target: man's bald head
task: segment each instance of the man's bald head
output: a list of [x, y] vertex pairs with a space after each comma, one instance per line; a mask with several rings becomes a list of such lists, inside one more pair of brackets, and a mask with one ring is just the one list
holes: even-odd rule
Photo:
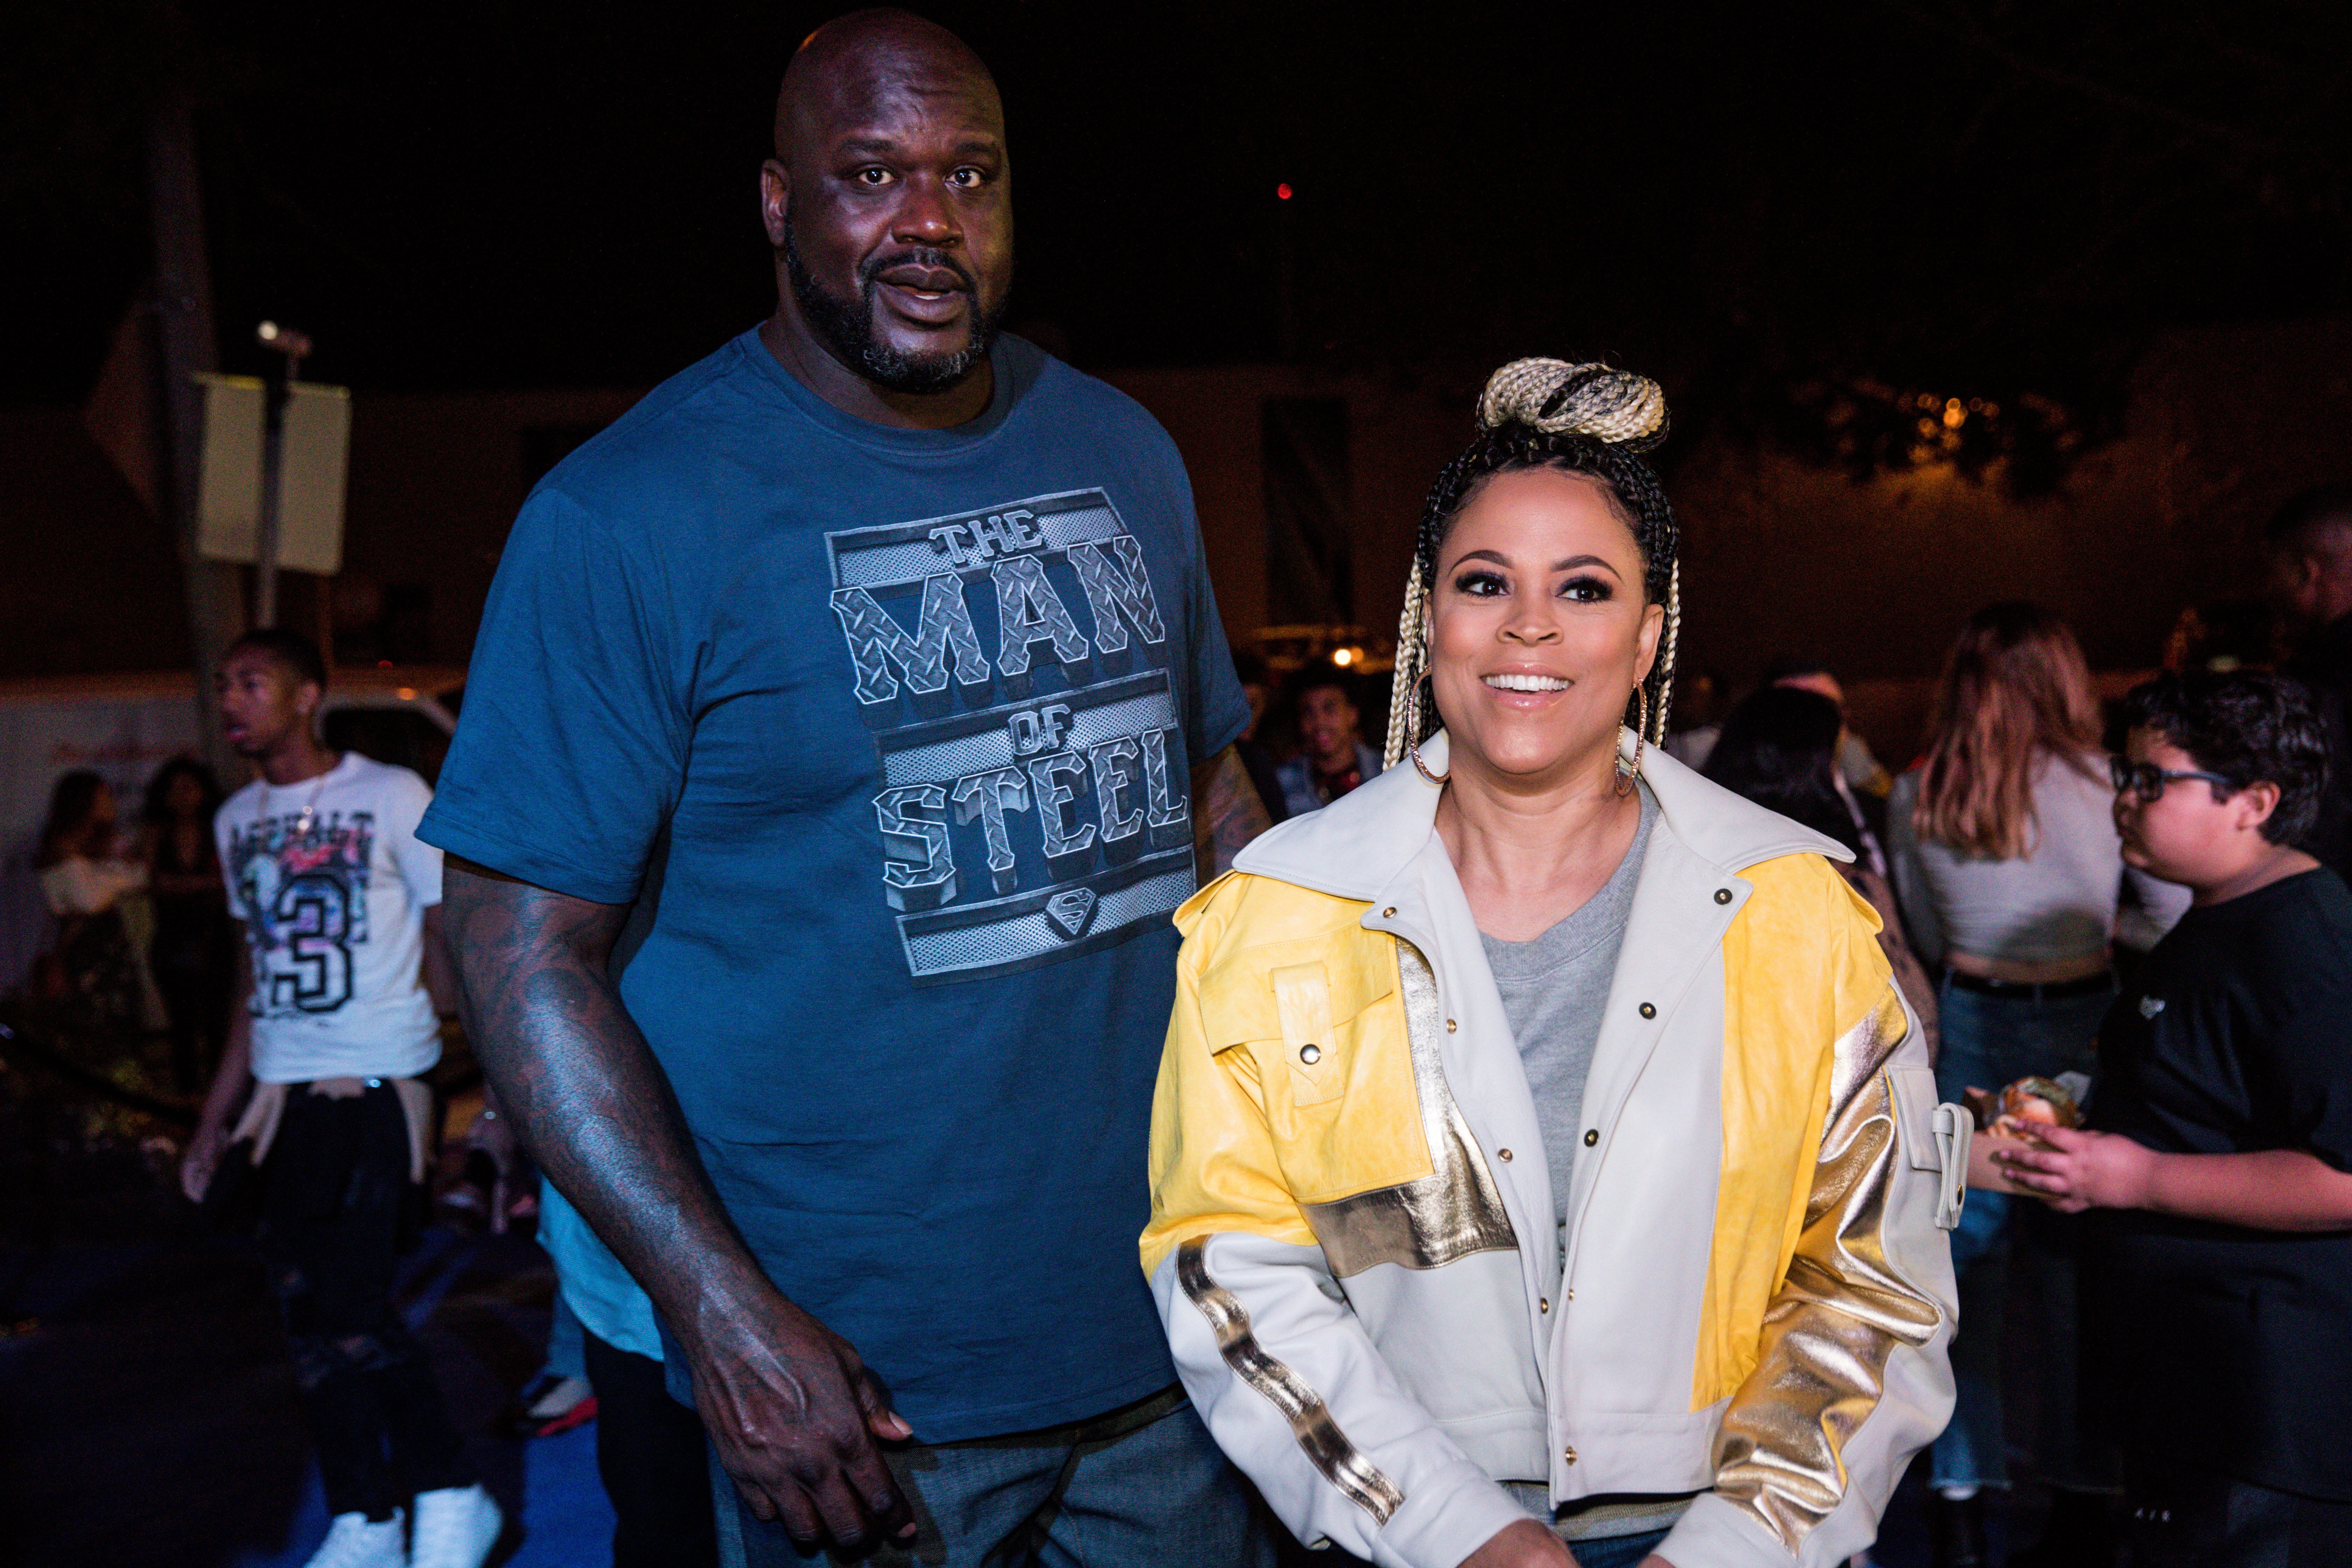
[[2352, 616], [2352, 484], [2332, 483], [2301, 492], [2280, 508], [2263, 530], [2270, 558], [2270, 580], [2273, 595], [2290, 619], [2309, 632]]
[[[907, 12], [866, 10], [831, 21], [809, 36], [788, 67], [777, 103], [777, 156], [762, 168], [762, 216], [778, 258], [780, 298], [775, 346], [811, 384], [832, 384], [845, 406], [863, 406], [875, 393], [901, 398], [948, 395], [936, 416], [971, 417], [987, 401], [989, 350], [1010, 289], [1013, 264], [1010, 171], [1001, 100], [992, 79], [972, 49], [950, 33]], [[836, 373], [813, 353], [864, 384], [833, 384]]]
[[928, 19], [892, 6], [853, 12], [824, 23], [805, 37], [787, 67], [778, 96], [774, 125], [776, 158], [790, 163], [795, 148], [845, 107], [842, 100], [865, 100], [916, 79], [961, 83], [986, 96], [1001, 131], [1003, 110], [993, 77], [977, 53], [959, 37]]

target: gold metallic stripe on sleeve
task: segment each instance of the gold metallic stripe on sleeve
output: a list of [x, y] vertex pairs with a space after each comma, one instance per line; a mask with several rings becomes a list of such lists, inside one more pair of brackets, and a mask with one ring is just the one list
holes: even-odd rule
[[1184, 1241], [1178, 1250], [1178, 1279], [1185, 1293], [1211, 1325], [1222, 1356], [1238, 1377], [1276, 1406], [1286, 1421], [1300, 1447], [1323, 1476], [1381, 1524], [1385, 1524], [1405, 1499], [1395, 1484], [1355, 1448], [1336, 1423], [1321, 1398], [1288, 1365], [1268, 1354], [1255, 1339], [1246, 1312], [1238, 1300], [1208, 1274], [1204, 1258], [1205, 1237]]
[[[1924, 1346], [1941, 1324], [1940, 1309], [1894, 1268], [1885, 1245], [1892, 1187], [1903, 1161], [1889, 1079], [1879, 1071], [1838, 1106], [1822, 1144], [1802, 1234], [1783, 1286], [1766, 1315], [1759, 1363], [1725, 1414], [1718, 1452], [1717, 1494], [1753, 1513], [1792, 1552], [1844, 1497], [1847, 1480], [1842, 1451], [1884, 1397], [1885, 1365], [1898, 1344]], [[1873, 1026], [1869, 1019], [1837, 1044], [1842, 1071], [1850, 1041]]]
[[1898, 993], [1890, 979], [1869, 1013], [1834, 1042], [1832, 1049], [1832, 1078], [1829, 1105], [1829, 1121], [1834, 1124], [1855, 1096], [1868, 1085], [1908, 1034], [1909, 1024]]
[[1337, 1279], [1348, 1279], [1383, 1262], [1420, 1270], [1437, 1268], [1471, 1253], [1516, 1248], [1516, 1237], [1493, 1177], [1445, 1081], [1439, 1043], [1442, 1023], [1435, 976], [1424, 957], [1411, 942], [1394, 942], [1414, 1084], [1433, 1173], [1424, 1178], [1328, 1202], [1302, 1205]]

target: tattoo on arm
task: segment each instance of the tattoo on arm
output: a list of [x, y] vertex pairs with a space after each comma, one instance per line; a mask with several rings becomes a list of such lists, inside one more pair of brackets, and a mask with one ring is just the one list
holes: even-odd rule
[[1234, 747], [1228, 746], [1194, 771], [1192, 794], [1196, 857], [1202, 883], [1230, 868], [1234, 858], [1246, 844], [1272, 826], [1270, 816]]
[[446, 863], [443, 921], [460, 979], [466, 1028], [478, 1057], [522, 1140], [557, 1186], [646, 1289], [677, 1334], [691, 1346], [725, 1317], [776, 1295], [729, 1221], [698, 1161], [667, 1079], [624, 1005], [605, 964], [630, 906], [599, 904], [544, 890], [451, 857]]

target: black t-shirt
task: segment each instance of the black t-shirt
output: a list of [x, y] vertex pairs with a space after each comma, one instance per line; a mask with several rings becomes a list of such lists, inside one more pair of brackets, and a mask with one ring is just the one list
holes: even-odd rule
[[[2254, 1230], [2128, 1210], [2096, 1215], [2097, 1251], [2084, 1290], [2086, 1352], [2102, 1374], [2105, 1404], [2126, 1448], [2284, 1490], [2352, 1501], [2352, 1231], [2319, 1235]], [[2104, 1020], [2089, 1124], [2166, 1152], [2210, 1154], [2295, 1148], [2340, 1170], [2352, 1169], [2352, 893], [2331, 869], [2299, 874], [2220, 905], [2192, 909], [2150, 955]]]

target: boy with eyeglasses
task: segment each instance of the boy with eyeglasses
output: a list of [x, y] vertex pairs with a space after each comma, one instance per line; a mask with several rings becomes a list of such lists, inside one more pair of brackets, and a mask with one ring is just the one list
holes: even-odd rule
[[2295, 844], [2311, 826], [2326, 776], [2326, 742], [2312, 700], [2294, 681], [2263, 672], [2162, 676], [2127, 697], [2128, 751], [2116, 761], [2116, 817], [2126, 862], [2192, 889], [2192, 907], [2121, 993], [2100, 1029], [2098, 1078], [2085, 1130], [2042, 1129], [2045, 1148], [2003, 1152], [2009, 1180], [2067, 1212], [2102, 1209], [2084, 1293], [2085, 1343], [2105, 1350], [2101, 1394], [2126, 1457], [2126, 1503], [2135, 1564], [2300, 1568], [2352, 1563], [2352, 890]]

